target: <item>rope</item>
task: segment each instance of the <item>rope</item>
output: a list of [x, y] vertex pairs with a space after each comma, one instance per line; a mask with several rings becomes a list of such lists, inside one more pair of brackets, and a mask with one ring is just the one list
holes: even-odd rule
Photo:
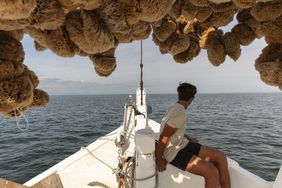
[[116, 169], [112, 167], [97, 157], [90, 151], [85, 147], [83, 146], [82, 145], [81, 149], [85, 149], [90, 155], [103, 164], [109, 168], [113, 171]]
[[[17, 128], [23, 132], [28, 130], [30, 126], [29, 123], [28, 119], [26, 117], [23, 112], [19, 109], [17, 109], [15, 110], [14, 111], [15, 118], [16, 122]], [[23, 117], [26, 122], [26, 126], [25, 128], [21, 128], [20, 125], [21, 117]], [[18, 117], [16, 111], [17, 110], [20, 114]]]
[[141, 39], [141, 43], [140, 47], [141, 49], [140, 50], [141, 54], [140, 61], [141, 77], [140, 83], [141, 95], [141, 107], [143, 104], [143, 43]]
[[96, 181], [92, 181], [94, 182], [91, 182], [87, 185], [90, 186], [98, 186], [106, 188], [110, 188], [110, 187], [103, 183]]

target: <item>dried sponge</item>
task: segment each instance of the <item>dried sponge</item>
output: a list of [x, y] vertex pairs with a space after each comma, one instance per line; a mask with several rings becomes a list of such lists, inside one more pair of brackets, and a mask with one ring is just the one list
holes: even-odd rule
[[223, 41], [225, 52], [227, 55], [235, 61], [240, 57], [241, 53], [240, 41], [239, 40], [234, 33], [230, 32], [226, 32], [223, 37]]
[[124, 10], [123, 4], [118, 0], [104, 0], [102, 4], [97, 10], [97, 12], [100, 18], [104, 18], [103, 19], [106, 25], [114, 35], [116, 33], [120, 33], [124, 34], [128, 33], [129, 27]]
[[76, 9], [78, 8], [82, 9], [91, 10], [98, 8], [102, 3], [102, 0], [59, 0], [60, 3], [65, 7], [70, 10]]
[[1, 60], [5, 60], [13, 62], [23, 62], [24, 58], [24, 53], [23, 48], [20, 42], [14, 38], [8, 35], [2, 33], [1, 35], [0, 33], [0, 58]]
[[7, 19], [14, 20], [19, 19], [28, 18], [31, 12], [35, 9], [36, 5], [37, 5], [36, 0], [1, 0], [0, 3], [0, 18], [3, 19]]
[[1, 80], [0, 83], [0, 111], [1, 113], [5, 113], [13, 111], [19, 108], [21, 108], [27, 106], [31, 104], [33, 99], [33, 90], [34, 88], [30, 80], [27, 76], [18, 76], [20, 77], [15, 77], [11, 78], [8, 80]]
[[92, 55], [89, 56], [94, 65], [95, 70], [98, 75], [103, 77], [108, 76], [115, 70], [116, 66], [116, 58], [114, 57], [115, 49], [113, 49], [115, 48], [111, 49], [106, 52], [100, 54], [96, 54]]
[[174, 55], [173, 57], [176, 62], [181, 64], [186, 63], [189, 61], [191, 61], [194, 57], [198, 56], [198, 55], [200, 52], [199, 40], [195, 35], [189, 34], [190, 41], [190, 45], [188, 49], [183, 52], [179, 54]]
[[230, 10], [234, 10], [236, 8], [234, 4], [233, 3], [233, 2], [216, 3], [214, 3], [209, 1], [210, 8], [214, 11], [212, 12], [225, 12]]
[[261, 22], [266, 21], [272, 21], [282, 15], [282, 1], [280, 0], [274, 0], [272, 1], [260, 2], [256, 3], [254, 7], [251, 9], [251, 13], [257, 21]]
[[92, 12], [83, 10], [76, 10], [71, 12], [67, 15], [66, 22], [66, 29], [68, 33], [71, 40], [83, 51], [89, 54], [93, 54], [100, 53], [104, 52], [114, 47], [115, 43], [114, 37], [105, 25], [102, 19], [97, 16], [92, 10]]
[[225, 60], [226, 55], [223, 42], [223, 34], [222, 30], [214, 30], [216, 31], [209, 32], [209, 33], [206, 40], [206, 45], [208, 58], [211, 63], [215, 66], [218, 66], [224, 62]]
[[170, 10], [172, 7], [175, 1], [176, 0], [141, 0], [143, 1], [139, 1], [139, 5], [141, 13], [141, 20], [148, 22], [152, 22], [157, 21], [161, 19], [166, 15], [167, 15]]
[[65, 28], [63, 27], [61, 27], [55, 30], [50, 30], [45, 33], [45, 35], [46, 43], [49, 49], [56, 54], [63, 57], [73, 57], [76, 53], [78, 51], [78, 47], [70, 40]]
[[61, 5], [58, 1], [59, 0], [37, 0], [37, 5], [34, 11], [30, 14], [29, 21], [32, 26], [39, 29], [46, 30], [53, 30], [63, 25], [65, 17], [65, 14], [63, 9]]
[[158, 39], [159, 41], [163, 42], [168, 39], [170, 35], [176, 31], [176, 23], [174, 21], [167, 19], [163, 19], [163, 21], [160, 27], [153, 27], [153, 31], [155, 35]]
[[189, 48], [190, 44], [190, 39], [188, 35], [189, 34], [175, 33], [174, 32], [175, 37], [172, 37], [167, 40], [169, 40], [168, 43], [171, 44], [172, 44], [169, 49], [170, 49], [169, 52], [170, 54], [175, 55], [180, 53], [183, 52]]
[[191, 4], [192, 3], [194, 6], [201, 7], [209, 7], [209, 3], [208, 0], [189, 0]]
[[282, 85], [281, 81], [282, 63], [282, 44], [270, 44], [262, 50], [262, 54], [256, 60], [255, 66], [256, 70], [260, 73], [261, 80], [267, 84], [269, 85], [276, 86], [280, 86], [280, 90]]
[[235, 5], [237, 7], [243, 9], [249, 8], [253, 6], [256, 1], [257, 0], [232, 0], [232, 1]]
[[[210, 27], [202, 31], [200, 38], [199, 44], [202, 49], [206, 49], [207, 47], [207, 38], [208, 40], [209, 33], [217, 31], [216, 30], [214, 27]], [[211, 33], [214, 34], [216, 33]]]
[[234, 33], [239, 40], [241, 45], [242, 45], [246, 46], [250, 44], [255, 40], [256, 36], [256, 35], [252, 29], [246, 24], [242, 23], [239, 23], [241, 24], [237, 24], [234, 28], [231, 29], [232, 33]]
[[49, 100], [49, 95], [44, 91], [40, 89], [34, 89], [33, 101], [32, 102], [29, 106], [29, 107], [34, 108], [38, 108], [44, 106], [48, 104], [50, 99]]

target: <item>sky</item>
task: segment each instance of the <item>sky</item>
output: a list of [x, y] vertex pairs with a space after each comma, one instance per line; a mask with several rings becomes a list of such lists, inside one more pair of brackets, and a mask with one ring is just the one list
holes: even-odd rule
[[[250, 45], [246, 47], [242, 46], [242, 50], [241, 57], [235, 62], [227, 57], [225, 63], [218, 67], [214, 67], [208, 60], [206, 51], [202, 50], [199, 56], [193, 59], [192, 61], [185, 64], [179, 64], [174, 62], [173, 58], [170, 54], [164, 55], [160, 54], [158, 46], [154, 45], [151, 37], [143, 42], [144, 86], [146, 89], [147, 93], [176, 93], [176, 88], [180, 82], [188, 82], [197, 86], [199, 93], [238, 93], [261, 92], [281, 92], [277, 87], [269, 86], [262, 82], [259, 75], [254, 66], [255, 60], [266, 45], [263, 39], [256, 40]], [[29, 36], [25, 35], [23, 42], [25, 53], [25, 64], [36, 73], [40, 80], [39, 88], [43, 89], [52, 95], [111, 94], [127, 94], [134, 93], [139, 86], [140, 80], [140, 41], [136, 41], [128, 44], [120, 44], [116, 50], [117, 68], [109, 77], [99, 77], [96, 73], [93, 65], [88, 57], [79, 57], [65, 58], [57, 56], [49, 50], [42, 52], [38, 52], [34, 49], [33, 40]]]

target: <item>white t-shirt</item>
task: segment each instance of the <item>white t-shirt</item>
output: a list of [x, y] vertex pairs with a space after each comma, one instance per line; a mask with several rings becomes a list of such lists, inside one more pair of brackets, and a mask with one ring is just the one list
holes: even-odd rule
[[168, 162], [170, 162], [176, 157], [177, 153], [187, 145], [189, 141], [184, 137], [185, 133], [185, 130], [187, 122], [187, 115], [185, 114], [185, 110], [184, 106], [178, 103], [175, 103], [174, 105], [170, 107], [165, 116], [162, 120], [160, 130], [160, 135], [163, 130], [166, 123], [167, 124], [171, 127], [179, 129], [170, 137], [169, 141], [166, 146], [163, 156]]

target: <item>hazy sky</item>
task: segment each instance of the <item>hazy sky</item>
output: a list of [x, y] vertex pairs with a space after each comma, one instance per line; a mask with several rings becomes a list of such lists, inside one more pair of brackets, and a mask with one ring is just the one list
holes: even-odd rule
[[[260, 79], [259, 75], [254, 66], [255, 60], [259, 55], [265, 44], [263, 39], [257, 40], [247, 47], [242, 47], [242, 54], [238, 61], [234, 62], [227, 56], [226, 62], [219, 67], [215, 67], [209, 63], [207, 56], [206, 51], [202, 50], [199, 56], [192, 61], [185, 64], [178, 64], [174, 62], [171, 55], [161, 55], [158, 48], [150, 38], [143, 42], [144, 85], [148, 93], [175, 93], [178, 82], [189, 82], [197, 85], [199, 93], [261, 92], [280, 92], [279, 88], [269, 86], [263, 83]], [[121, 94], [134, 93], [139, 84], [140, 78], [139, 66], [140, 60], [140, 40], [129, 44], [120, 44], [116, 52], [117, 67], [110, 77], [99, 77], [95, 72], [91, 61], [86, 57], [63, 58], [58, 56], [47, 50], [43, 52], [37, 52], [33, 46], [33, 40], [26, 35], [22, 42], [26, 53], [25, 64], [37, 74], [41, 82], [39, 87], [45, 90], [50, 94]]]

